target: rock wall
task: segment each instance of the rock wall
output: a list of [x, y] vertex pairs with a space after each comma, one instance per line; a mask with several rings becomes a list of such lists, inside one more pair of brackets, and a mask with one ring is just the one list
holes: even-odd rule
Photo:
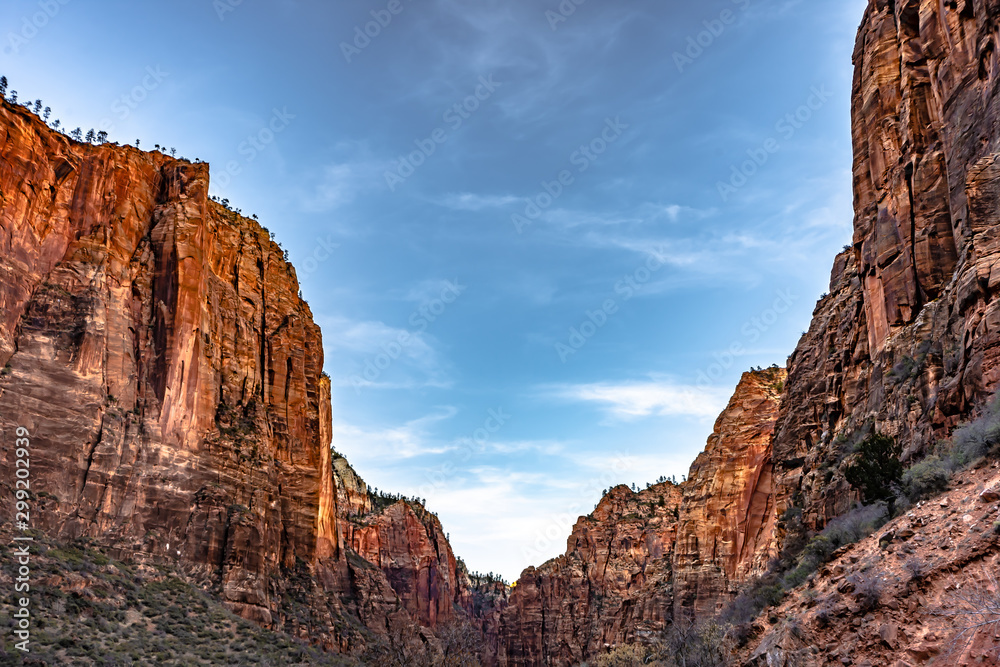
[[592, 514], [579, 520], [569, 538], [565, 555], [522, 574], [502, 615], [500, 629], [501, 665], [533, 666], [574, 666], [620, 644], [648, 642], [682, 614], [687, 618], [708, 619], [737, 592], [739, 585], [765, 568], [776, 547], [774, 531], [776, 517], [772, 483], [771, 438], [786, 375], [782, 368], [745, 373], [727, 408], [719, 418], [705, 452], [696, 461], [686, 482], [676, 486], [667, 481], [636, 493], [624, 486], [610, 490]]
[[705, 451], [696, 459], [682, 488], [683, 498], [680, 508], [677, 543], [673, 551], [675, 614], [703, 620], [718, 613], [748, 579], [763, 573], [776, 553], [775, 512], [771, 442], [779, 404], [787, 375], [784, 369], [775, 369], [745, 374], [727, 407], [718, 419]]
[[0, 392], [0, 485], [5, 508], [13, 498], [14, 430], [25, 427], [32, 437], [31, 484], [36, 497], [32, 524], [57, 539], [90, 538], [125, 558], [176, 563], [243, 617], [343, 650], [363, 647], [370, 637], [403, 625], [422, 624], [432, 629], [457, 617], [471, 595], [436, 519], [418, 518], [408, 506], [388, 509], [363, 529], [346, 528], [373, 509], [365, 487], [343, 459], [331, 460], [330, 380], [324, 375], [321, 334], [300, 294], [295, 272], [265, 228], [209, 200], [209, 167], [117, 145], [91, 146], [57, 134], [24, 108], [0, 103]]
[[774, 445], [779, 511], [794, 505], [804, 507], [808, 525], [815, 528], [848, 508], [853, 499], [841, 471], [841, 462], [854, 434], [871, 427], [898, 437], [906, 444], [906, 458], [920, 456], [994, 392], [1000, 379], [1000, 303], [994, 298], [999, 284], [1000, 237], [996, 232], [1000, 206], [1000, 109], [997, 93], [1000, 71], [997, 56], [999, 2], [962, 0], [951, 4], [916, 0], [872, 0], [866, 10], [854, 55], [853, 117], [855, 214], [854, 244], [834, 261], [830, 294], [819, 302], [812, 324], [789, 361], [788, 397], [782, 404]]

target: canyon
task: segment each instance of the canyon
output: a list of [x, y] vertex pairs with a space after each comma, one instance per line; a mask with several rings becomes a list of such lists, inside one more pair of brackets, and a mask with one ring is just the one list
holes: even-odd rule
[[[170, 563], [240, 618], [338, 653], [389, 665], [392, 648], [405, 664], [443, 664], [457, 632], [475, 639], [475, 661], [503, 667], [572, 667], [622, 645], [648, 643], [677, 623], [710, 622], [771, 567], [789, 541], [787, 517], [800, 517], [802, 530], [814, 536], [862, 500], [847, 481], [846, 464], [859, 437], [878, 430], [902, 442], [904, 464], [922, 461], [961, 424], [979, 415], [1000, 382], [1000, 179], [1000, 58], [997, 48], [1000, 0], [870, 0], [857, 37], [852, 107], [854, 236], [833, 264], [829, 288], [786, 366], [746, 372], [685, 481], [613, 488], [573, 527], [564, 556], [525, 570], [514, 587], [473, 575], [454, 554], [439, 519], [416, 501], [378, 496], [333, 448], [331, 380], [325, 375], [321, 334], [282, 250], [263, 226], [208, 198], [210, 167], [128, 147], [80, 143], [52, 130], [27, 109], [4, 102], [0, 112], [0, 433], [30, 432], [36, 528], [54, 541], [88, 541], [117, 559], [144, 564]], [[962, 584], [988, 587], [1000, 550], [997, 464], [988, 461], [957, 475], [945, 495], [910, 508], [873, 535], [838, 551], [815, 574], [756, 620], [737, 656], [747, 665], [916, 665], [946, 653], [956, 627], [935, 610], [954, 608]], [[978, 636], [952, 655], [957, 664], [990, 664], [992, 637]], [[863, 574], [883, 583], [874, 607], [857, 597]], [[15, 452], [8, 438], [0, 446], [2, 480], [14, 480]], [[13, 485], [0, 480], [0, 507], [13, 516]]]

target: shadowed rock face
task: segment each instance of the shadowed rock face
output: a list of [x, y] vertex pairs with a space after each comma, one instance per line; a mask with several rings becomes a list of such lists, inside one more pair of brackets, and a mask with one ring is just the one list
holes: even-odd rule
[[695, 461], [688, 480], [680, 485], [662, 483], [636, 493], [623, 486], [611, 489], [591, 515], [579, 519], [569, 539], [565, 555], [523, 573], [502, 615], [500, 634], [502, 665], [576, 665], [616, 645], [646, 641], [668, 627], [677, 614], [703, 619], [711, 617], [749, 577], [764, 570], [775, 547], [775, 520], [770, 443], [786, 373], [781, 368], [745, 374], [726, 410], [720, 415], [705, 452]]
[[811, 327], [789, 361], [788, 395], [782, 406], [774, 443], [779, 511], [801, 501], [808, 524], [815, 528], [847, 509], [853, 498], [838, 466], [851, 440], [841, 436], [870, 425], [903, 440], [907, 457], [920, 454], [949, 431], [996, 389], [1000, 375], [1000, 303], [995, 298], [1000, 279], [996, 267], [1000, 262], [1000, 150], [996, 19], [1000, 1], [942, 3], [912, 0], [872, 1], [866, 11], [856, 46], [853, 109], [855, 216], [854, 245], [835, 260], [830, 293], [819, 302]]
[[[263, 227], [208, 200], [209, 168], [126, 147], [82, 145], [52, 131], [25, 109], [0, 104], [0, 385], [0, 484], [10, 487], [14, 478], [13, 432], [24, 426], [32, 435], [31, 484], [39, 498], [32, 524], [59, 539], [92, 538], [125, 558], [175, 561], [243, 617], [342, 649], [364, 645], [360, 624], [340, 621], [344, 614], [360, 617], [377, 634], [415, 622], [433, 629], [471, 608], [471, 592], [437, 520], [404, 504], [374, 515], [366, 486], [343, 459], [331, 460], [330, 380], [324, 375], [321, 334], [300, 294], [295, 272]], [[310, 609], [308, 624], [289, 610], [289, 596]]]

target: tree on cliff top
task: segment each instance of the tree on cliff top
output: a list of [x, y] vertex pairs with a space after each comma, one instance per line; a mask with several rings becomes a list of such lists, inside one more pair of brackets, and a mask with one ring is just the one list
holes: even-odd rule
[[8, 85], [8, 81], [6, 76], [0, 76], [0, 96], [6, 96], [7, 89]]
[[876, 432], [864, 440], [858, 446], [854, 458], [845, 471], [845, 477], [852, 487], [860, 491], [866, 503], [885, 501], [888, 505], [890, 518], [893, 514], [897, 490], [903, 475], [903, 466], [900, 460], [902, 447], [895, 439]]

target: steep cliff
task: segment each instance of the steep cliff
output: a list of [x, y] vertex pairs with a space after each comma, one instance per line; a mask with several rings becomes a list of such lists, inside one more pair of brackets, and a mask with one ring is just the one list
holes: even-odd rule
[[405, 505], [390, 508], [359, 527], [373, 511], [363, 483], [342, 459], [331, 460], [330, 380], [324, 375], [321, 334], [300, 294], [295, 272], [265, 228], [209, 200], [209, 167], [127, 147], [79, 143], [53, 131], [27, 110], [4, 103], [0, 107], [0, 378], [0, 467], [5, 507], [13, 499], [14, 431], [21, 426], [31, 433], [31, 488], [35, 495], [32, 525], [58, 541], [88, 538], [124, 559], [174, 563], [243, 618], [342, 650], [364, 647], [373, 636], [420, 624], [432, 629], [471, 608], [469, 581], [457, 574], [455, 558], [436, 520]]
[[764, 570], [775, 547], [775, 510], [772, 486], [771, 437], [786, 374], [782, 368], [745, 373], [730, 402], [717, 421], [705, 451], [693, 465], [688, 479], [678, 487], [667, 481], [636, 493], [624, 486], [611, 489], [591, 515], [581, 518], [574, 527], [565, 555], [523, 573], [500, 620], [501, 665], [576, 665], [617, 645], [645, 642], [663, 631], [681, 614], [701, 620], [711, 617], [752, 576]]
[[745, 374], [727, 407], [719, 417], [705, 451], [696, 459], [684, 484], [679, 519], [677, 543], [673, 553], [675, 577], [674, 601], [677, 613], [686, 612], [688, 616], [703, 620], [715, 616], [747, 580], [764, 572], [776, 552], [775, 513], [771, 440], [787, 373], [782, 369], [774, 368], [759, 372]]
[[818, 304], [812, 324], [789, 361], [788, 395], [781, 408], [774, 444], [779, 510], [802, 504], [808, 525], [818, 528], [853, 502], [839, 465], [853, 434], [870, 425], [905, 442], [905, 459], [922, 455], [997, 388], [1000, 377], [1000, 302], [995, 299], [1000, 277], [995, 268], [1000, 258], [1000, 135], [995, 131], [1000, 118], [997, 16], [1000, 4], [995, 1], [938, 3], [927, 0], [871, 1], [865, 14], [856, 45], [853, 108], [855, 227], [853, 246], [835, 260], [829, 295]]

